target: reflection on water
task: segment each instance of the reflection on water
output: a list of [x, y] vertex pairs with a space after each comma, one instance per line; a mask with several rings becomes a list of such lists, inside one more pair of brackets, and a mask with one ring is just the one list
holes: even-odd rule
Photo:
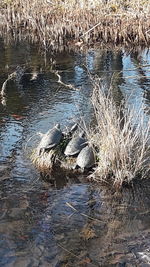
[[[87, 77], [86, 65], [92, 74], [97, 74], [104, 79], [108, 86], [112, 84], [112, 93], [117, 105], [129, 96], [129, 104], [136, 104], [137, 110], [143, 102], [147, 110], [150, 106], [150, 82], [149, 73], [150, 55], [148, 51], [138, 51], [128, 54], [124, 51], [113, 52], [108, 50], [90, 50], [85, 53], [64, 52], [46, 56], [46, 60], [38, 49], [28, 44], [17, 44], [17, 46], [4, 46], [1, 41], [0, 52], [1, 57], [0, 68], [0, 81], [1, 87], [7, 76], [19, 66], [26, 70], [23, 79], [16, 81], [9, 81], [7, 88], [6, 105], [0, 104], [0, 204], [0, 266], [114, 266], [150, 266], [150, 260], [149, 242], [150, 236], [150, 183], [146, 181], [131, 188], [124, 188], [122, 192], [114, 192], [108, 187], [98, 187], [89, 183], [85, 176], [75, 177], [68, 177], [62, 171], [52, 176], [50, 181], [43, 179], [28, 159], [25, 147], [28, 139], [37, 132], [45, 132], [58, 121], [63, 129], [75, 119], [83, 116], [88, 122], [92, 117], [92, 110], [90, 102], [91, 85]], [[63, 82], [74, 85], [75, 89], [66, 88], [57, 82], [58, 78], [51, 70], [54, 69], [58, 70]], [[112, 75], [116, 77], [112, 83]], [[31, 145], [29, 141], [27, 148]]]

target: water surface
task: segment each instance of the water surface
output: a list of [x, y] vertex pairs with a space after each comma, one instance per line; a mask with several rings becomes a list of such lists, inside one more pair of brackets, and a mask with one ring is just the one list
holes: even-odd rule
[[[44, 55], [37, 47], [24, 43], [6, 46], [1, 40], [0, 47], [0, 87], [6, 79], [8, 74], [12, 73], [18, 66], [25, 69], [25, 74], [21, 80], [9, 81], [7, 88], [7, 96], [4, 102], [0, 104], [0, 239], [0, 266], [110, 266], [150, 266], [150, 252], [149, 248], [150, 232], [150, 183], [146, 181], [131, 188], [125, 188], [120, 192], [116, 192], [107, 187], [102, 186], [98, 187], [87, 181], [86, 176], [77, 177], [73, 175], [69, 177], [62, 172], [56, 173], [49, 182], [41, 176], [31, 163], [28, 157], [31, 148], [39, 139], [34, 137], [31, 142], [27, 142], [31, 136], [38, 132], [45, 132], [56, 123], [60, 123], [62, 129], [71, 124], [76, 118], [88, 121], [92, 118], [92, 109], [90, 101], [91, 91], [91, 85], [87, 76], [86, 65], [92, 74], [96, 74], [103, 78], [109, 87], [113, 75], [118, 75], [113, 84], [113, 94], [117, 104], [123, 99], [128, 97], [129, 104], [135, 104], [137, 109], [144, 103], [146, 112], [150, 106], [150, 54], [148, 50], [131, 51], [127, 54], [124, 50], [115, 52], [110, 50], [92, 49], [85, 52], [78, 51], [74, 52], [62, 52]], [[58, 70], [63, 82], [74, 85], [72, 89], [58, 83], [58, 76], [51, 70]]]

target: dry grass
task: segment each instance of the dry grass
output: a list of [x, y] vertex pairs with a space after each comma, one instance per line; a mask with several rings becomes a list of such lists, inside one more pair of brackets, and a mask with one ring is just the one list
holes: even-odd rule
[[97, 0], [93, 1], [89, 0], [67, 0], [63, 1], [59, 0], [34, 0], [30, 1], [26, 0], [2, 0], [0, 4], [0, 34], [8, 40], [12, 39], [26, 39], [33, 42], [40, 42], [45, 47], [49, 47], [53, 48], [57, 45], [71, 45], [74, 39], [75, 44], [80, 46], [83, 42], [78, 42], [81, 36], [84, 44], [88, 44], [99, 42], [106, 44], [110, 43], [115, 45], [119, 44], [130, 45], [137, 45], [141, 44], [148, 45], [150, 44], [150, 5], [149, 0], [107, 0]]
[[51, 170], [53, 167], [53, 158], [55, 155], [55, 154], [54, 150], [52, 150], [48, 153], [44, 153], [40, 155], [38, 153], [38, 149], [34, 149], [34, 151], [32, 153], [31, 157], [30, 157], [33, 163], [39, 170], [43, 172], [47, 172]]
[[99, 79], [95, 83], [93, 91], [92, 101], [94, 109], [96, 121], [96, 126], [93, 135], [93, 131], [91, 131], [91, 140], [97, 148], [98, 152], [97, 156], [98, 158], [98, 165], [94, 173], [92, 176], [94, 180], [99, 181], [104, 180], [108, 182], [112, 179], [115, 185], [120, 186], [125, 182], [130, 183], [133, 179], [137, 177], [144, 178], [148, 177], [148, 173], [150, 173], [150, 162], [149, 158], [150, 152], [150, 118], [146, 121], [143, 108], [142, 108], [137, 112], [134, 107], [130, 109], [125, 104], [117, 108], [111, 96], [111, 92], [106, 96], [104, 89], [101, 85]]
[[63, 169], [63, 168], [69, 171], [69, 170], [73, 171], [73, 168], [76, 162], [76, 158], [71, 157], [67, 157], [67, 159], [63, 153], [64, 148], [67, 144], [69, 140], [70, 139], [66, 140], [64, 139], [56, 148], [52, 149], [49, 151], [42, 153], [39, 156], [39, 146], [33, 150], [31, 155], [30, 158], [32, 162], [35, 166], [41, 173], [45, 173], [45, 174], [49, 173], [54, 170], [52, 169], [57, 169], [58, 167]]

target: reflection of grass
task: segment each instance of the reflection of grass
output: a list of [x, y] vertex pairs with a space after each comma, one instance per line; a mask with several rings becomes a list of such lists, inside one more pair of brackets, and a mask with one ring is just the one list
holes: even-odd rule
[[99, 151], [97, 156], [98, 160], [98, 165], [93, 176], [96, 181], [102, 180], [109, 181], [112, 177], [114, 182], [117, 186], [121, 186], [125, 182], [131, 182], [135, 177], [139, 176], [143, 178], [147, 177], [150, 170], [149, 154], [150, 136], [149, 137], [150, 129], [150, 118], [147, 122], [144, 122], [144, 117], [142, 108], [137, 112], [134, 107], [132, 110], [127, 107], [123, 107], [117, 108], [114, 103], [112, 99], [111, 95], [107, 96], [106, 95], [98, 80], [95, 84], [93, 91], [92, 101], [95, 113], [96, 122], [96, 126], [94, 136], [92, 133], [92, 140]]
[[[118, 43], [131, 44], [148, 44], [150, 41], [150, 35], [149, 31], [150, 21], [149, 23], [150, 6], [148, 0], [121, 0], [111, 0], [107, 1], [101, 0], [64, 0], [66, 1], [58, 0], [34, 0], [30, 1], [26, 0], [2, 0], [0, 4], [0, 30], [2, 34], [16, 38], [19, 34], [19, 39], [22, 35], [35, 42], [40, 42], [44, 45], [55, 46], [55, 44], [62, 44], [66, 43], [66, 39], [73, 39], [77, 40], [81, 35], [85, 42], [102, 41], [100, 42], [118, 44]], [[75, 44], [81, 45], [80, 41]]]

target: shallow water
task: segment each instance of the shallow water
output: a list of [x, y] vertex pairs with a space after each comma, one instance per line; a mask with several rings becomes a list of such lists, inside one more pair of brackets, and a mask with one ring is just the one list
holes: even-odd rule
[[[9, 81], [7, 88], [7, 95], [0, 105], [0, 240], [0, 266], [109, 266], [150, 266], [150, 183], [146, 181], [131, 188], [126, 188], [121, 192], [116, 193], [108, 187], [93, 185], [86, 180], [86, 176], [76, 177], [72, 175], [68, 177], [62, 172], [56, 173], [49, 182], [41, 176], [31, 163], [28, 157], [32, 146], [37, 144], [38, 136], [27, 142], [36, 132], [45, 132], [57, 122], [61, 124], [62, 129], [72, 124], [75, 119], [83, 116], [87, 122], [92, 119], [92, 108], [90, 104], [91, 85], [87, 77], [87, 72], [85, 66], [87, 66], [91, 73], [100, 75], [109, 86], [112, 75], [119, 74], [113, 87], [114, 98], [117, 104], [124, 98], [128, 97], [129, 104], [136, 104], [137, 111], [144, 102], [146, 111], [150, 106], [150, 58], [150, 54], [148, 50], [126, 53], [125, 51], [112, 52], [111, 50], [91, 49], [89, 51], [63, 52], [44, 55], [35, 47], [26, 43], [7, 46], [0, 42], [0, 86], [6, 79], [8, 74], [12, 73], [18, 66], [25, 67], [25, 74], [23, 79], [17, 82]], [[58, 78], [51, 70], [58, 70], [63, 82], [74, 85], [74, 90], [63, 86], [57, 82]]]

